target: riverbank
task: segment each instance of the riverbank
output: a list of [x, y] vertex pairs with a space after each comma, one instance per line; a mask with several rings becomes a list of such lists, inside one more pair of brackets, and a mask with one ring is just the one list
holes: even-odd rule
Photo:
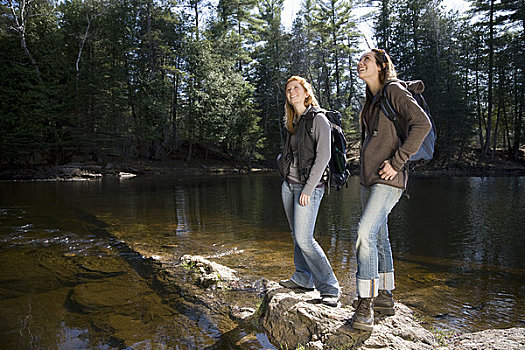
[[156, 162], [141, 160], [132, 162], [99, 164], [92, 162], [72, 163], [56, 166], [46, 166], [4, 169], [0, 171], [0, 180], [12, 180], [16, 181], [33, 180], [62, 181], [77, 181], [97, 179], [105, 176], [127, 178], [137, 176], [151, 176], [162, 175], [185, 176], [193, 176], [211, 174], [221, 175], [222, 174], [239, 174], [251, 172], [275, 171], [272, 168], [261, 166], [250, 167], [246, 166], [237, 166], [231, 162], [211, 161], [200, 161], [186, 162], [175, 160], [160, 161]]
[[[54, 166], [34, 166], [0, 169], [0, 180], [12, 180], [16, 181], [33, 180], [62, 181], [80, 181], [100, 178], [105, 176], [122, 177], [166, 175], [179, 176], [187, 176], [231, 174], [240, 174], [254, 172], [278, 172], [274, 164], [258, 164], [251, 166], [244, 164], [236, 164], [228, 160], [213, 159], [209, 160], [196, 159], [190, 162], [177, 159], [169, 159], [160, 161], [138, 160], [127, 162], [111, 162], [107, 163], [85, 162], [77, 162]], [[470, 154], [461, 160], [457, 159], [447, 165], [437, 160], [429, 162], [420, 162], [410, 165], [410, 173], [420, 176], [473, 176], [477, 177], [498, 176], [525, 176], [525, 166], [523, 162], [517, 163], [509, 161], [500, 155], [489, 161], [478, 161], [475, 154]], [[359, 175], [359, 165], [358, 158], [354, 157], [349, 159], [349, 165], [352, 175]]]

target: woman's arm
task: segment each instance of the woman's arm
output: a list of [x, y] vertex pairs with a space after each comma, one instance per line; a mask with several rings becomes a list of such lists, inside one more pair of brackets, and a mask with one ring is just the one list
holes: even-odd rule
[[[397, 171], [401, 171], [411, 156], [417, 152], [431, 128], [431, 124], [429, 119], [424, 111], [418, 104], [409, 91], [399, 83], [395, 82], [389, 84], [387, 93], [394, 108], [397, 112], [402, 125], [407, 125], [408, 132], [405, 140], [389, 161], [392, 167]], [[425, 89], [422, 81], [419, 87], [421, 92]]]

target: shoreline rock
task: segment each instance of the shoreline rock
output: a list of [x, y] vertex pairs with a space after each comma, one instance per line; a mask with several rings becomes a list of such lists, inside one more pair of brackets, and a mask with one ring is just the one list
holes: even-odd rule
[[525, 349], [525, 328], [513, 327], [515, 328], [501, 329], [491, 329], [473, 333], [468, 333], [461, 335], [449, 342], [445, 347], [439, 348], [441, 350], [476, 350], [480, 349], [487, 350], [510, 350]]
[[[425, 350], [429, 349], [452, 350], [498, 349], [505, 350], [516, 350], [525, 348], [525, 328], [516, 327], [507, 329], [493, 330], [462, 334], [446, 340], [440, 339], [431, 331], [426, 329], [414, 318], [413, 311], [404, 304], [396, 303], [396, 313], [393, 317], [376, 314], [374, 330], [370, 332], [353, 329], [350, 323], [355, 310], [349, 305], [335, 308], [321, 304], [318, 291], [298, 293], [282, 287], [274, 281], [246, 281], [237, 276], [235, 271], [201, 256], [183, 255], [180, 260], [179, 266], [186, 266], [185, 272], [191, 274], [199, 293], [199, 303], [215, 305], [207, 309], [228, 310], [228, 317], [247, 333], [252, 329], [254, 333], [262, 331], [275, 348], [316, 350], [339, 349], [354, 349]], [[247, 305], [246, 300], [239, 299], [235, 293], [246, 293], [247, 291], [255, 295], [259, 295], [260, 305], [252, 298], [252, 305]], [[221, 294], [221, 290], [232, 291], [228, 298]]]
[[214, 285], [218, 288], [224, 288], [233, 282], [240, 280], [236, 275], [236, 271], [227, 267], [211, 261], [201, 256], [183, 255], [180, 259], [180, 263], [197, 275], [196, 284], [204, 288]]
[[276, 170], [261, 167], [257, 168], [236, 167], [229, 165], [205, 166], [207, 165], [187, 166], [171, 166], [167, 165], [147, 166], [118, 166], [109, 164], [104, 167], [97, 165], [67, 164], [62, 166], [7, 170], [0, 171], [0, 180], [9, 181], [80, 181], [97, 180], [108, 176], [123, 179], [128, 179], [139, 175], [146, 176], [171, 175], [178, 176], [197, 176], [209, 174], [217, 175], [238, 174], [254, 172], [271, 172]]
[[296, 293], [281, 287], [272, 281], [262, 305], [264, 310], [261, 320], [261, 326], [273, 344], [283, 346], [290, 349], [295, 349], [301, 346], [308, 350], [333, 349], [396, 349], [400, 350], [433, 349], [439, 345], [432, 333], [424, 328], [414, 320], [411, 309], [402, 304], [396, 302], [396, 315], [387, 317], [376, 314], [374, 330], [370, 332], [354, 329], [350, 322], [355, 311], [349, 306], [334, 308], [319, 303], [320, 297], [318, 292]]

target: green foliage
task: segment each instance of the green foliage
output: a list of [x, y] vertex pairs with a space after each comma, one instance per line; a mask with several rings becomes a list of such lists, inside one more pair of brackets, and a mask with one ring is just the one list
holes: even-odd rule
[[339, 0], [304, 0], [290, 32], [281, 25], [282, 0], [221, 0], [212, 4], [199, 0], [175, 2], [146, 0], [105, 1], [101, 0], [69, 0], [57, 3], [44, 0], [35, 0], [22, 10], [17, 1], [0, 3], [0, 166], [49, 165], [79, 159], [104, 163], [115, 157], [125, 161], [136, 157], [157, 160], [172, 156], [185, 145], [189, 145], [187, 159], [195, 157], [192, 146], [225, 153], [237, 162], [267, 161], [271, 166], [281, 147], [283, 126], [284, 83], [292, 75], [302, 75], [311, 82], [322, 107], [340, 110], [343, 114], [343, 126], [352, 143], [359, 138], [358, 116], [363, 95], [363, 83], [356, 78], [355, 70], [361, 37], [357, 29], [357, 21], [369, 19], [374, 23], [377, 46], [386, 48], [391, 54], [402, 79], [423, 79], [426, 86], [425, 94], [438, 127], [437, 160], [450, 167], [467, 147], [505, 148], [516, 161], [523, 142], [523, 108], [525, 97], [525, 32], [522, 1], [507, 0], [491, 2], [472, 0], [472, 11], [466, 14], [446, 13], [438, 0], [364, 1], [377, 8], [367, 17], [354, 19], [354, 11], [363, 1]]
[[192, 270], [196, 268], [197, 267], [197, 263], [193, 261], [186, 261], [180, 264], [184, 269], [188, 270]]
[[257, 136], [258, 130], [258, 118], [254, 108], [254, 103], [252, 98], [253, 92], [251, 85], [244, 81], [240, 72], [235, 69], [236, 61], [215, 54], [213, 47], [209, 43], [193, 42], [188, 61], [190, 75], [187, 80], [187, 103], [184, 110], [185, 118], [183, 122], [187, 137], [195, 142], [210, 146], [220, 146], [239, 160], [244, 159], [249, 151], [253, 138]]

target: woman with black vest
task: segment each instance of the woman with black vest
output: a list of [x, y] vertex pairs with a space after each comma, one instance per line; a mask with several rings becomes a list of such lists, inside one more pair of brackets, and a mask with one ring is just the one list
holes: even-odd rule
[[[312, 87], [304, 78], [297, 76], [292, 76], [285, 85], [286, 100], [285, 107], [285, 126], [287, 131], [283, 151], [278, 159], [279, 167], [283, 180], [281, 191], [283, 204], [292, 233], [294, 245], [294, 257], [295, 271], [290, 279], [279, 281], [280, 285], [287, 288], [298, 290], [313, 290], [314, 286], [320, 292], [323, 303], [330, 306], [337, 306], [340, 294], [340, 289], [338, 281], [324, 252], [313, 236], [317, 214], [325, 189], [325, 183], [321, 180], [331, 156], [331, 130], [329, 122], [321, 109], [314, 95]], [[307, 123], [307, 119], [312, 119], [312, 123]]]

